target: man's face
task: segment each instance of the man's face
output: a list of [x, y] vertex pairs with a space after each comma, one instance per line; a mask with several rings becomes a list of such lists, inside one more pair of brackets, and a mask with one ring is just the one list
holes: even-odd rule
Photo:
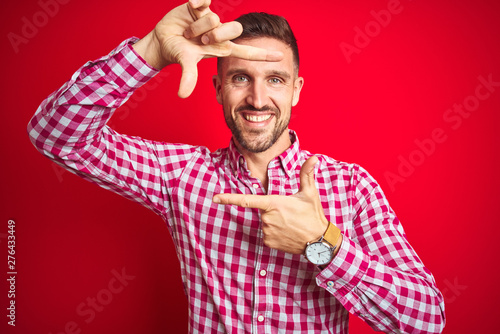
[[253, 39], [239, 40], [235, 43], [274, 50], [282, 51], [285, 57], [278, 62], [251, 61], [230, 57], [223, 59], [220, 73], [214, 79], [218, 102], [222, 105], [226, 122], [232, 133], [238, 147], [253, 153], [257, 153], [265, 151], [275, 144], [289, 143], [287, 130], [291, 114], [291, 107], [297, 104], [304, 79], [298, 77], [294, 66], [292, 49], [284, 43], [272, 38], [263, 37]]

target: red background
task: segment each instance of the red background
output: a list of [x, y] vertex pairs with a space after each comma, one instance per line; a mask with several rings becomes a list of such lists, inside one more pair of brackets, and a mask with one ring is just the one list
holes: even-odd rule
[[[249, 11], [265, 11], [286, 16], [296, 33], [301, 54], [301, 74], [306, 80], [298, 106], [294, 109], [290, 128], [297, 130], [303, 148], [364, 166], [379, 181], [405, 228], [410, 241], [433, 274], [446, 299], [447, 326], [444, 333], [492, 333], [498, 320], [498, 236], [500, 232], [497, 210], [499, 179], [498, 127], [500, 119], [500, 87], [479, 90], [484, 99], [473, 105], [480, 76], [500, 83], [499, 2], [483, 0], [402, 0], [386, 27], [375, 26], [372, 12], [388, 8], [389, 0], [338, 1], [316, 0], [305, 1], [221, 0], [212, 2], [225, 22]], [[42, 100], [71, 77], [72, 73], [87, 61], [104, 55], [129, 36], [144, 36], [164, 14], [182, 1], [139, 0], [135, 1], [64, 0], [48, 17], [36, 0], [8, 1], [0, 4], [2, 49], [1, 187], [0, 251], [3, 260], [0, 288], [0, 332], [19, 333], [186, 333], [187, 327], [187, 307], [179, 275], [178, 262], [164, 222], [148, 210], [65, 172], [36, 152], [26, 134], [26, 124]], [[176, 97], [180, 70], [176, 67], [168, 68], [133, 97], [111, 121], [117, 131], [158, 140], [205, 145], [212, 149], [227, 145], [230, 137], [210, 81], [215, 71], [214, 59], [200, 63], [200, 78], [193, 95], [185, 101]], [[7, 326], [7, 220], [16, 221], [16, 327]], [[77, 311], [77, 307], [91, 298], [112, 296], [92, 320]], [[355, 45], [356, 29], [369, 29], [369, 40], [348, 58], [341, 52], [341, 43]], [[108, 292], [113, 277], [112, 269], [132, 277], [119, 293]], [[446, 121], [449, 107], [469, 102], [470, 116]], [[434, 129], [442, 130], [441, 141], [423, 153], [415, 141], [430, 142]], [[369, 333], [373, 331], [359, 319], [351, 319], [351, 333]], [[403, 159], [418, 165], [409, 170], [402, 170]], [[36, 30], [26, 31], [26, 22], [37, 23]], [[399, 180], [387, 178], [399, 174]]]

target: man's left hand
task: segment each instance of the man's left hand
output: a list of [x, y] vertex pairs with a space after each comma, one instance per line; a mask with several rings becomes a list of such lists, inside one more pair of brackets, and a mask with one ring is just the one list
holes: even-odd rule
[[315, 184], [314, 167], [318, 161], [317, 156], [312, 156], [302, 165], [300, 173], [300, 187], [298, 192], [291, 196], [271, 195], [218, 194], [213, 197], [214, 203], [225, 205], [236, 205], [241, 207], [256, 208], [261, 210], [263, 237], [264, 244], [272, 248], [295, 254], [302, 254], [308, 242], [318, 240], [325, 232], [329, 223], [324, 214], [318, 191]]

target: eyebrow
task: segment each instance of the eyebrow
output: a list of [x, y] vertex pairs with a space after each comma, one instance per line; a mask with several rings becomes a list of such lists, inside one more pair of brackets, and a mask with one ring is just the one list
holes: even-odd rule
[[[283, 78], [287, 80], [291, 79], [291, 75], [289, 73], [285, 71], [275, 70], [269, 70], [271, 71], [266, 71], [265, 74], [267, 76], [278, 76]], [[226, 74], [228, 77], [236, 74], [247, 73], [248, 73], [246, 69], [244, 68], [235, 68], [227, 71]]]

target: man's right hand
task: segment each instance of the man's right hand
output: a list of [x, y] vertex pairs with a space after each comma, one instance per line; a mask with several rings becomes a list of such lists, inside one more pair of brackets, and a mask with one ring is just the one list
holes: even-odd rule
[[209, 9], [210, 0], [190, 0], [190, 1], [171, 10], [156, 26], [149, 34], [135, 44], [134, 48], [150, 65], [159, 70], [168, 65], [174, 63], [180, 64], [182, 68], [182, 75], [178, 93], [179, 97], [186, 98], [192, 93], [196, 84], [198, 74], [197, 63], [202, 59], [212, 57], [225, 57], [229, 56], [258, 61], [280, 61], [284, 55], [280, 52], [236, 44], [230, 41], [242, 33], [242, 25], [235, 21], [221, 24], [218, 16]]

